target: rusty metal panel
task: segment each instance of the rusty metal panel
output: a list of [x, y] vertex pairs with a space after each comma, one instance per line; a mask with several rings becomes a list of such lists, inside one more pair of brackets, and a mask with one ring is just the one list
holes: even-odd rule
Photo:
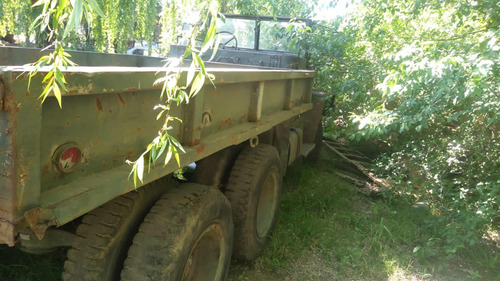
[[[14, 245], [14, 232], [15, 206], [16, 198], [14, 181], [15, 181], [14, 167], [15, 163], [14, 158], [15, 152], [13, 151], [12, 128], [12, 119], [9, 113], [2, 110], [0, 113], [0, 243], [4, 243], [10, 246]], [[1, 73], [0, 87], [3, 107], [3, 99], [6, 94], [11, 91], [9, 82], [13, 79], [10, 73]]]
[[4, 219], [0, 219], [0, 244], [6, 244], [11, 247], [14, 246], [15, 242], [15, 223]]
[[[134, 189], [133, 185], [127, 178], [131, 168], [127, 165], [123, 165], [118, 167], [89, 176], [80, 178], [78, 181], [59, 186], [42, 194], [42, 207], [46, 209], [53, 209], [57, 225], [61, 225], [101, 205], [117, 196], [130, 191]], [[305, 104], [288, 111], [281, 111], [267, 116], [263, 116], [259, 122], [249, 122], [220, 131], [201, 139], [199, 143], [190, 147], [186, 147], [186, 154], [181, 155], [181, 167], [197, 161], [222, 149], [245, 141], [259, 134], [269, 130], [278, 123], [284, 122], [296, 116], [312, 109], [312, 104]], [[164, 167], [161, 163], [145, 176], [144, 184], [166, 175], [178, 169], [177, 163], [172, 161]]]
[[13, 226], [19, 218], [19, 214], [24, 210], [40, 205], [40, 168], [39, 164], [41, 119], [39, 102], [29, 96], [26, 88], [12, 82], [17, 78], [9, 72], [0, 72], [4, 90], [2, 109], [0, 116], [0, 166], [0, 218], [2, 231], [0, 239], [12, 246], [14, 235]]
[[[27, 84], [17, 82], [19, 75], [13, 73], [12, 88], [12, 92], [5, 97], [4, 111], [11, 113], [14, 123], [13, 131], [15, 150], [17, 152], [15, 168], [16, 170], [16, 177], [15, 181], [16, 187], [16, 192], [18, 200], [17, 204], [18, 212], [23, 212], [29, 209], [40, 205], [40, 182], [41, 184], [40, 176], [41, 172], [40, 168], [41, 138], [41, 126], [42, 118], [40, 101], [38, 98], [40, 92], [36, 91], [28, 91]], [[38, 78], [34, 78], [31, 83], [42, 83]]]
[[262, 114], [271, 114], [283, 110], [285, 102], [285, 93], [287, 89], [287, 80], [276, 80], [274, 81], [267, 81], [265, 87], [264, 92]]
[[[42, 166], [42, 189], [45, 191], [60, 185], [69, 183], [81, 177], [87, 176], [123, 165], [126, 160], [135, 160], [142, 152], [147, 145], [157, 134], [162, 125], [162, 120], [156, 120], [157, 112], [152, 110], [158, 99], [158, 91], [148, 90], [135, 91], [68, 97], [63, 100], [64, 108], [60, 109], [55, 98], [49, 98], [43, 106], [41, 162]], [[66, 143], [74, 143], [79, 147], [82, 154], [79, 165], [71, 173], [63, 174], [53, 168], [53, 156], [56, 149]], [[180, 122], [172, 122], [173, 128], [170, 132], [175, 138], [180, 138]], [[174, 107], [172, 113], [182, 118], [180, 109]]]
[[[250, 107], [250, 97], [254, 91], [258, 88], [258, 82], [248, 82], [250, 83], [226, 84], [217, 84], [217, 88], [210, 87], [206, 87], [204, 91], [204, 97], [202, 106], [205, 116], [209, 116], [211, 122], [209, 123], [205, 122], [201, 128], [201, 137], [205, 138], [221, 130], [225, 130], [230, 127], [248, 122], [248, 111]], [[201, 120], [195, 120], [201, 125]]]
[[[1, 166], [0, 185], [0, 243], [12, 244], [14, 240], [14, 225], [24, 217], [40, 238], [48, 225], [62, 225], [118, 196], [134, 189], [133, 185], [128, 179], [130, 168], [124, 160], [134, 160], [154, 137], [161, 125], [161, 121], [156, 122], [156, 113], [152, 109], [157, 102], [161, 88], [152, 84], [158, 77], [159, 68], [111, 68], [81, 67], [69, 68], [66, 74], [69, 94], [63, 97], [63, 108], [60, 109], [54, 97], [49, 97], [41, 106], [38, 96], [42, 89], [41, 82], [43, 72], [33, 78], [31, 92], [27, 91], [27, 67], [0, 67], [0, 73], [5, 85], [3, 109], [0, 113], [1, 139], [0, 156]], [[308, 71], [294, 71], [220, 68], [209, 70], [215, 77], [215, 89], [208, 81], [201, 93], [188, 104], [173, 108], [172, 114], [183, 119], [183, 123], [172, 123], [174, 127], [171, 133], [184, 144], [187, 153], [181, 156], [181, 166], [189, 164], [229, 146], [238, 144], [269, 130], [279, 124], [311, 110], [313, 105], [306, 100], [315, 73]], [[78, 164], [70, 173], [62, 173], [54, 167], [54, 156], [59, 147], [67, 143], [75, 144], [81, 153]], [[161, 164], [146, 176], [144, 184], [175, 171], [178, 167], [174, 161], [165, 167]], [[255, 108], [256, 119], [249, 120], [252, 96], [256, 89], [261, 93], [260, 105]], [[292, 88], [288, 82], [295, 80]]]

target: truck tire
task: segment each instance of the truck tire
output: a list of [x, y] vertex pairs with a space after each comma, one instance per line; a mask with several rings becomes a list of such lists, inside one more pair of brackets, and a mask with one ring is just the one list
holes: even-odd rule
[[228, 271], [231, 257], [233, 233], [233, 226], [229, 202], [218, 189], [193, 183], [187, 183], [178, 188], [164, 194], [146, 217], [133, 241], [128, 253], [121, 276], [123, 281], [152, 280], [217, 281], [225, 281]]
[[138, 230], [139, 226], [151, 207], [167, 189], [169, 184], [174, 185], [173, 180], [159, 180], [135, 191], [123, 195], [99, 207], [85, 215], [77, 229], [71, 248], [67, 253], [67, 258], [64, 264], [63, 280], [94, 280], [98, 281], [105, 280], [118, 280], [121, 272], [128, 248], [131, 244], [133, 237]]
[[281, 173], [281, 162], [277, 151], [272, 145], [261, 144], [254, 148], [246, 147], [239, 155], [232, 169], [225, 194], [231, 204], [232, 211], [235, 228], [234, 243], [234, 249], [233, 254], [236, 258], [244, 260], [251, 260], [257, 257], [264, 249], [270, 239], [269, 235], [273, 228], [275, 223], [280, 202], [282, 178]]
[[202, 159], [196, 163], [196, 168], [194, 174], [194, 182], [204, 185], [218, 187], [224, 186], [227, 182], [229, 175], [230, 169], [233, 165], [237, 156], [239, 151], [238, 147], [228, 147], [216, 153]]

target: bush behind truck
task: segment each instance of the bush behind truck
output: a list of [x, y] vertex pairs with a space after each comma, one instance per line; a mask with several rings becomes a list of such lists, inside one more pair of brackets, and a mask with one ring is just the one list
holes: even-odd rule
[[[37, 49], [0, 47], [0, 243], [18, 247], [26, 252], [43, 253], [58, 247], [69, 247], [63, 273], [63, 280], [225, 280], [231, 257], [250, 260], [258, 256], [265, 246], [276, 219], [280, 199], [282, 178], [289, 164], [311, 153], [320, 139], [321, 95], [312, 91], [314, 71], [297, 68], [306, 66], [297, 54], [276, 50], [263, 50], [259, 47], [260, 27], [264, 21], [289, 22], [284, 18], [227, 16], [227, 21], [245, 20], [255, 24], [254, 45], [250, 47], [224, 42], [213, 63], [206, 63], [208, 71], [215, 75], [214, 86], [207, 81], [200, 93], [186, 104], [181, 104], [172, 108], [172, 114], [184, 121], [174, 124], [170, 134], [180, 141], [186, 152], [180, 156], [180, 167], [196, 163], [194, 174], [189, 181], [181, 182], [171, 176], [179, 168], [175, 161], [154, 166], [137, 189], [129, 178], [130, 168], [125, 161], [137, 159], [162, 125], [153, 110], [162, 88], [153, 85], [162, 62], [157, 58], [111, 54], [72, 52], [73, 59], [81, 66], [68, 68], [65, 73], [69, 93], [63, 97], [64, 107], [60, 109], [56, 97], [50, 97], [41, 105], [37, 93], [42, 91], [43, 70], [32, 79], [30, 91], [27, 90], [29, 70], [24, 64], [36, 60], [40, 53]], [[246, 42], [232, 25], [228, 41]], [[70, 221], [77, 225], [76, 230], [66, 226]]]

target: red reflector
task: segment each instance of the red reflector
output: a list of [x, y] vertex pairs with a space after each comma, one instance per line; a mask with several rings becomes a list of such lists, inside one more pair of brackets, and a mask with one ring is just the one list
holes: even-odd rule
[[76, 165], [79, 160], [80, 156], [80, 150], [76, 147], [69, 147], [60, 154], [59, 161], [59, 169], [63, 172], [69, 172]]

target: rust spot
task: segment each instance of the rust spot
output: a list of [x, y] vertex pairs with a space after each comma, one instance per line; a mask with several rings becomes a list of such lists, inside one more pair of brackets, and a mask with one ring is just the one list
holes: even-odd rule
[[4, 93], [3, 98], [3, 105], [4, 109], [6, 112], [10, 112], [13, 115], [17, 115], [18, 112], [20, 108], [20, 104], [16, 103], [14, 96], [12, 93]]
[[117, 95], [121, 104], [124, 105], [125, 105], [125, 104], [124, 100], [120, 94], [121, 93], [117, 93]]
[[93, 146], [97, 146], [100, 142], [100, 140], [98, 137], [94, 143], [93, 141]]
[[0, 235], [1, 233], [0, 240], [0, 244], [6, 243], [9, 247], [13, 247], [15, 244], [15, 239], [14, 235], [15, 229], [15, 224], [12, 222], [4, 219], [0, 219]]
[[231, 135], [231, 140], [232, 144], [238, 144], [239, 138], [238, 136], [233, 135], [232, 137]]
[[112, 114], [112, 110], [109, 110], [109, 114]]
[[139, 88], [132, 87], [130, 88], [126, 88], [125, 91], [137, 91], [138, 89]]
[[131, 150], [128, 150], [126, 157], [126, 159], [130, 159], [129, 160], [133, 158], [134, 154], [134, 149], [129, 149]]
[[202, 154], [204, 151], [206, 146], [203, 144], [201, 145], [196, 149], [196, 153], [198, 154]]
[[200, 139], [194, 139], [191, 144], [191, 145], [195, 146], [193, 145], [196, 145], [200, 143]]
[[244, 114], [244, 115], [240, 117], [239, 124], [246, 122], [248, 118], [247, 114]]
[[229, 127], [232, 125], [232, 120], [231, 118], [227, 118], [229, 119], [221, 120], [219, 123], [219, 129], [221, 129], [221, 128], [226, 126]]
[[66, 123], [66, 126], [70, 126], [70, 122], [68, 120]]
[[117, 153], [121, 150], [118, 148], [114, 150], [116, 151], [115, 152]]
[[143, 127], [139, 127], [135, 129], [140, 133], [142, 130], [143, 129], [145, 128]]
[[79, 120], [80, 118], [81, 120], [81, 116], [75, 116], [75, 119]]
[[27, 90], [25, 93], [25, 97], [26, 95], [28, 97], [30, 94], [29, 90], [28, 92]]
[[21, 187], [22, 185], [20, 197], [18, 198], [21, 198], [23, 193], [24, 193], [24, 188], [27, 176], [25, 168], [25, 165], [23, 152], [21, 149], [20, 160], [20, 164], [19, 171], [20, 169], [19, 176], [19, 183]]
[[24, 213], [24, 217], [27, 223], [36, 235], [39, 240], [43, 239], [43, 238], [48, 227], [58, 224], [55, 215], [54, 211], [51, 209], [46, 209], [38, 207], [29, 210]]
[[41, 171], [42, 175], [47, 175], [51, 172], [52, 168], [52, 165], [50, 163], [46, 163], [48, 164], [44, 164], [42, 167], [42, 170]]
[[102, 103], [99, 98], [99, 97], [96, 96], [96, 103], [98, 111], [102, 112], [103, 110]]

